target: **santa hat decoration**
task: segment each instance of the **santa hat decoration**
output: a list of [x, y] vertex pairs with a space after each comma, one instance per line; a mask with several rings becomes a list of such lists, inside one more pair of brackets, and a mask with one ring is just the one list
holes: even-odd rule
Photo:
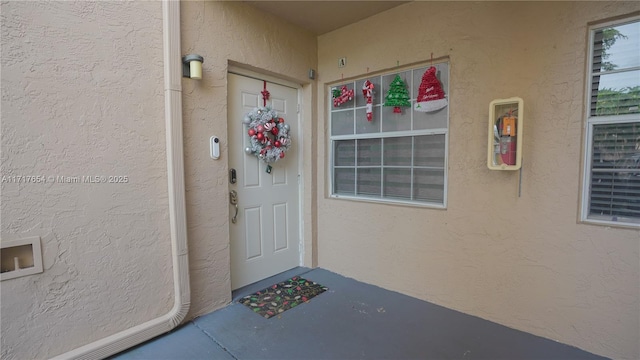
[[366, 116], [368, 121], [371, 122], [373, 118], [372, 113], [372, 104], [373, 94], [374, 84], [369, 81], [371, 80], [366, 80], [363, 85], [362, 89], [364, 98], [366, 99]]
[[424, 73], [418, 90], [418, 94], [414, 109], [421, 112], [431, 112], [439, 110], [447, 106], [448, 102], [442, 89], [440, 82], [436, 76], [436, 68], [432, 66]]

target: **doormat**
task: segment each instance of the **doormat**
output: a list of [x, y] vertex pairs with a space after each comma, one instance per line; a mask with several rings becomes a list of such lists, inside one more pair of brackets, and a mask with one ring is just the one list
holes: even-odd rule
[[327, 290], [328, 288], [309, 280], [297, 276], [242, 298], [238, 302], [250, 308], [256, 313], [268, 319], [309, 300]]

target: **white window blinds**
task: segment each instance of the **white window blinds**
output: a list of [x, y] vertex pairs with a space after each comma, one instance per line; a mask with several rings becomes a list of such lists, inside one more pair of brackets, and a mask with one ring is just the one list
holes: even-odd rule
[[598, 216], [611, 217], [623, 217], [640, 219], [640, 122], [635, 122], [615, 124], [599, 124], [593, 126], [593, 141], [591, 169], [591, 189], [589, 205], [589, 214]]

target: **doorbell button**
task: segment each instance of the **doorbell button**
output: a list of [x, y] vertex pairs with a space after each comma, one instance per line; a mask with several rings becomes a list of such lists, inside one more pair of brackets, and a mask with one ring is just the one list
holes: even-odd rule
[[218, 137], [214, 136], [213, 135], [210, 139], [210, 146], [211, 152], [210, 154], [213, 159], [219, 159], [220, 155], [220, 141]]

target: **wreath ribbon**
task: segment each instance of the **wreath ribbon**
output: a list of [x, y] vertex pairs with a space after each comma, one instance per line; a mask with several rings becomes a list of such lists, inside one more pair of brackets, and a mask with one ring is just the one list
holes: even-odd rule
[[268, 90], [267, 89], [267, 82], [265, 81], [263, 81], [263, 89], [261, 92], [263, 99], [263, 106], [266, 107], [266, 103], [270, 96], [270, 94]]

